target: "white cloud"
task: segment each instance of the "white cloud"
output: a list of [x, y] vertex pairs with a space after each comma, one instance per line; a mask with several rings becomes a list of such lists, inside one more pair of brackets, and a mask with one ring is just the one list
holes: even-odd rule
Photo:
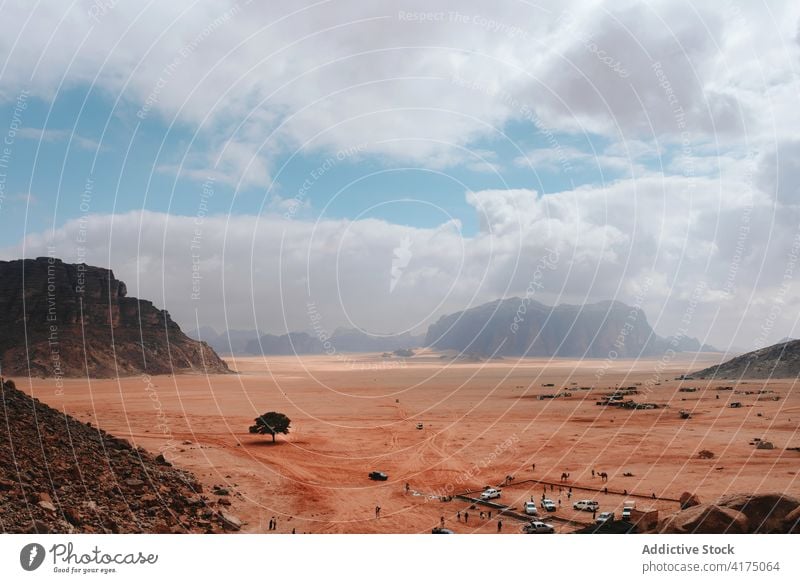
[[[557, 268], [548, 272], [538, 299], [546, 303], [575, 303], [616, 298], [633, 304], [647, 278], [653, 280], [641, 304], [662, 334], [674, 333], [694, 293], [703, 307], [694, 313], [690, 332], [723, 347], [751, 342], [782, 286], [797, 223], [778, 216], [789, 214], [789, 207], [776, 207], [773, 200], [737, 177], [725, 182], [711, 178], [641, 178], [543, 196], [529, 190], [490, 190], [465, 194], [481, 218], [481, 232], [466, 238], [457, 223], [448, 222], [434, 229], [404, 227], [379, 220], [290, 220], [281, 215], [191, 217], [146, 212], [90, 217], [88, 263], [111, 266], [132, 292], [167, 307], [183, 325], [193, 327], [196, 313], [201, 323], [219, 328], [253, 328], [270, 331], [308, 329], [307, 302], [314, 302], [330, 329], [345, 324], [383, 333], [424, 328], [439, 315], [501, 297], [524, 294], [538, 259], [554, 250], [560, 255]], [[55, 231], [54, 243], [64, 261], [75, 261], [79, 223], [73, 220]], [[29, 236], [23, 245], [3, 251], [5, 258], [45, 254], [50, 231]], [[394, 291], [390, 286], [394, 253], [401, 241], [409, 241], [410, 258]], [[792, 316], [786, 308], [771, 333], [776, 341], [792, 327]], [[191, 299], [193, 253], [201, 265], [200, 297]], [[782, 297], [791, 297], [797, 287], [792, 280]]]
[[[798, 123], [796, 69], [800, 48], [795, 41], [800, 7], [791, 1], [771, 3], [769, 12], [759, 5], [732, 6], [722, 11], [716, 3], [632, 2], [552, 2], [534, 6], [508, 0], [491, 6], [477, 1], [428, 3], [412, 0], [400, 3], [343, 1], [313, 4], [181, 1], [148, 5], [121, 2], [101, 11], [93, 0], [65, 3], [52, 0], [39, 3], [30, 20], [27, 2], [5, 3], [0, 21], [0, 51], [6, 55], [3, 85], [28, 87], [41, 96], [78, 83], [93, 83], [100, 90], [120, 96], [131, 112], [193, 126], [208, 143], [211, 157], [229, 143], [243, 151], [225, 153], [228, 163], [222, 170], [235, 183], [243, 172], [246, 183], [267, 181], [271, 159], [280, 149], [311, 148], [340, 149], [367, 142], [373, 153], [435, 167], [474, 161], [460, 149], [494, 133], [511, 120], [524, 121], [526, 107], [554, 131], [598, 132], [615, 142], [635, 140], [679, 142], [681, 132], [674, 107], [681, 106], [693, 145], [714, 143], [725, 149], [743, 141], [758, 143], [793, 136]], [[451, 82], [454, 75], [490, 89], [489, 94]], [[432, 13], [436, 20], [403, 17], [401, 13]], [[657, 76], [653, 63], [660, 62], [663, 79]], [[671, 104], [665, 82], [676, 100]]]

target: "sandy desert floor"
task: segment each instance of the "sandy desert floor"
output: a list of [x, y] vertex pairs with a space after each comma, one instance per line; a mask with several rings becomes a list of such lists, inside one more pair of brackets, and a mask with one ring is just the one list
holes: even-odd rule
[[[612, 362], [536, 359], [454, 363], [434, 355], [419, 355], [405, 361], [385, 361], [378, 355], [248, 358], [228, 359], [239, 375], [188, 375], [112, 380], [67, 380], [61, 396], [52, 381], [37, 379], [17, 385], [47, 403], [154, 452], [163, 451], [177, 465], [193, 471], [209, 486], [222, 485], [234, 492], [234, 512], [246, 522], [244, 532], [266, 532], [269, 519], [275, 516], [279, 533], [332, 532], [389, 533], [429, 532], [444, 517], [446, 526], [458, 532], [497, 532], [497, 516], [480, 518], [481, 509], [457, 498], [444, 503], [439, 497], [497, 485], [510, 475], [515, 479], [502, 487], [501, 503], [516, 507], [532, 497], [539, 502], [544, 492], [561, 506], [551, 521], [561, 533], [591, 521], [591, 514], [572, 511], [571, 502], [588, 497], [600, 501], [600, 509], [621, 512], [622, 502], [635, 496], [638, 507], [673, 512], [682, 491], [696, 492], [704, 502], [725, 493], [781, 491], [800, 497], [800, 453], [785, 448], [800, 446], [800, 398], [791, 380], [730, 382], [678, 381], [674, 377], [719, 361], [720, 355], [683, 355], [665, 364], [650, 360]], [[664, 364], [660, 384], [632, 399], [669, 406], [653, 410], [623, 410], [594, 404], [612, 386], [636, 386], [641, 390]], [[292, 418], [291, 433], [276, 440], [247, 433], [254, 416], [272, 409]], [[503, 533], [520, 532], [521, 521], [503, 517]], [[775, 450], [757, 450], [750, 442], [757, 437], [774, 442]], [[389, 481], [373, 482], [366, 477], [372, 469], [387, 472]], [[540, 400], [537, 396], [567, 390], [572, 396]], [[766, 389], [775, 393], [745, 395], [737, 392]], [[701, 449], [714, 452], [714, 459], [699, 459]], [[690, 420], [679, 419], [681, 408], [693, 411]], [[609, 474], [605, 484], [592, 469]], [[698, 387], [697, 392], [679, 392], [679, 387]], [[570, 474], [567, 483], [560, 483], [562, 471]], [[729, 408], [731, 401], [742, 402], [742, 408]]]

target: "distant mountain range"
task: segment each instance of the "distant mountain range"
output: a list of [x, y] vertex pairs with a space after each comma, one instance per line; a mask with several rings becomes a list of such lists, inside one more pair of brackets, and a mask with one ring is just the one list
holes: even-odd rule
[[549, 356], [607, 358], [625, 358], [660, 355], [670, 349], [679, 352], [717, 351], [714, 347], [701, 344], [697, 339], [688, 337], [659, 337], [651, 328], [643, 311], [614, 300], [581, 306], [561, 305], [554, 307], [518, 298], [511, 298], [492, 302], [442, 317], [429, 328], [425, 336], [408, 334], [377, 336], [356, 329], [338, 328], [330, 335], [328, 349], [313, 332], [293, 332], [282, 335], [267, 334], [259, 337], [255, 331], [234, 330], [219, 334], [209, 327], [189, 332], [189, 336], [206, 342], [221, 354], [261, 355], [322, 354], [332, 348], [339, 352], [379, 352], [427, 346], [441, 350], [452, 350], [482, 356]]
[[217, 334], [212, 328], [204, 327], [187, 333], [190, 337], [203, 340], [221, 354], [254, 355], [286, 355], [297, 354], [301, 355], [330, 353], [334, 351], [339, 353], [374, 352], [391, 351], [417, 347], [423, 345], [425, 336], [406, 333], [393, 335], [373, 335], [360, 330], [349, 328], [338, 328], [326, 339], [328, 346], [315, 334], [307, 332], [293, 332], [282, 335], [267, 334], [259, 337], [256, 330], [233, 330]]
[[723, 363], [702, 370], [692, 374], [693, 377], [703, 378], [728, 379], [797, 378], [800, 374], [800, 340], [789, 340], [735, 357]]

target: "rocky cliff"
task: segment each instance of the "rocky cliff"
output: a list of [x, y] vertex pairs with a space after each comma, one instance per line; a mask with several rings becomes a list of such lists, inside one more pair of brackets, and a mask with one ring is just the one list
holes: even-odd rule
[[659, 354], [670, 347], [670, 341], [657, 336], [651, 328], [643, 311], [616, 301], [608, 301], [580, 306], [562, 305], [553, 307], [519, 298], [512, 298], [488, 303], [465, 311], [445, 316], [429, 327], [425, 344], [440, 349], [450, 349], [484, 355], [548, 356], [602, 358], [628, 358]]
[[158, 309], [149, 301], [128, 297], [125, 284], [115, 278], [111, 270], [79, 264], [67, 264], [55, 258], [38, 258], [34, 260], [0, 261], [0, 371], [4, 375], [26, 375], [49, 377], [89, 376], [108, 377], [141, 373], [160, 374], [191, 371], [216, 373], [229, 371], [228, 367], [208, 345], [188, 338], [165, 310]]

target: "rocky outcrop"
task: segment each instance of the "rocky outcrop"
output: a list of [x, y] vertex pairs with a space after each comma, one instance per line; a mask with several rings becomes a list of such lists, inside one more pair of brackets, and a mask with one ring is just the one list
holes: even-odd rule
[[[220, 532], [231, 527], [218, 504], [204, 497], [202, 486], [192, 474], [172, 467], [163, 455], [155, 457], [125, 441], [53, 409], [15, 388], [13, 383], [0, 381], [0, 510], [0, 532], [13, 533], [153, 533]], [[225, 513], [229, 517], [231, 510], [226, 506]]]
[[109, 377], [142, 373], [159, 374], [190, 371], [216, 373], [229, 371], [228, 367], [208, 345], [188, 338], [165, 310], [157, 309], [150, 301], [128, 297], [125, 283], [116, 279], [111, 270], [80, 264], [67, 264], [55, 258], [39, 258], [34, 260], [0, 261], [0, 371], [5, 375], [56, 377], [82, 376]]
[[662, 339], [652, 330], [643, 311], [616, 301], [608, 301], [580, 306], [569, 305], [549, 306], [517, 297], [488, 303], [465, 311], [445, 316], [429, 327], [425, 344], [438, 349], [448, 349], [481, 355], [610, 358], [630, 358], [659, 355], [670, 349], [680, 351], [684, 349], [685, 338]]
[[800, 500], [780, 493], [768, 493], [766, 494], [737, 494], [724, 496], [712, 504], [698, 504], [666, 517], [659, 523], [657, 531], [664, 533], [703, 533], [707, 534], [728, 533], [788, 533], [797, 532], [800, 527]]
[[682, 511], [673, 515], [666, 520], [660, 530], [662, 533], [683, 534], [742, 534], [747, 532], [747, 517], [742, 513], [732, 509], [723, 507], [713, 504], [701, 504]]
[[800, 340], [791, 340], [741, 355], [720, 364], [702, 370], [691, 374], [696, 378], [730, 379], [797, 378], [800, 374]]
[[687, 492], [683, 492], [679, 498], [681, 509], [686, 509], [700, 504], [700, 501], [697, 495]]

